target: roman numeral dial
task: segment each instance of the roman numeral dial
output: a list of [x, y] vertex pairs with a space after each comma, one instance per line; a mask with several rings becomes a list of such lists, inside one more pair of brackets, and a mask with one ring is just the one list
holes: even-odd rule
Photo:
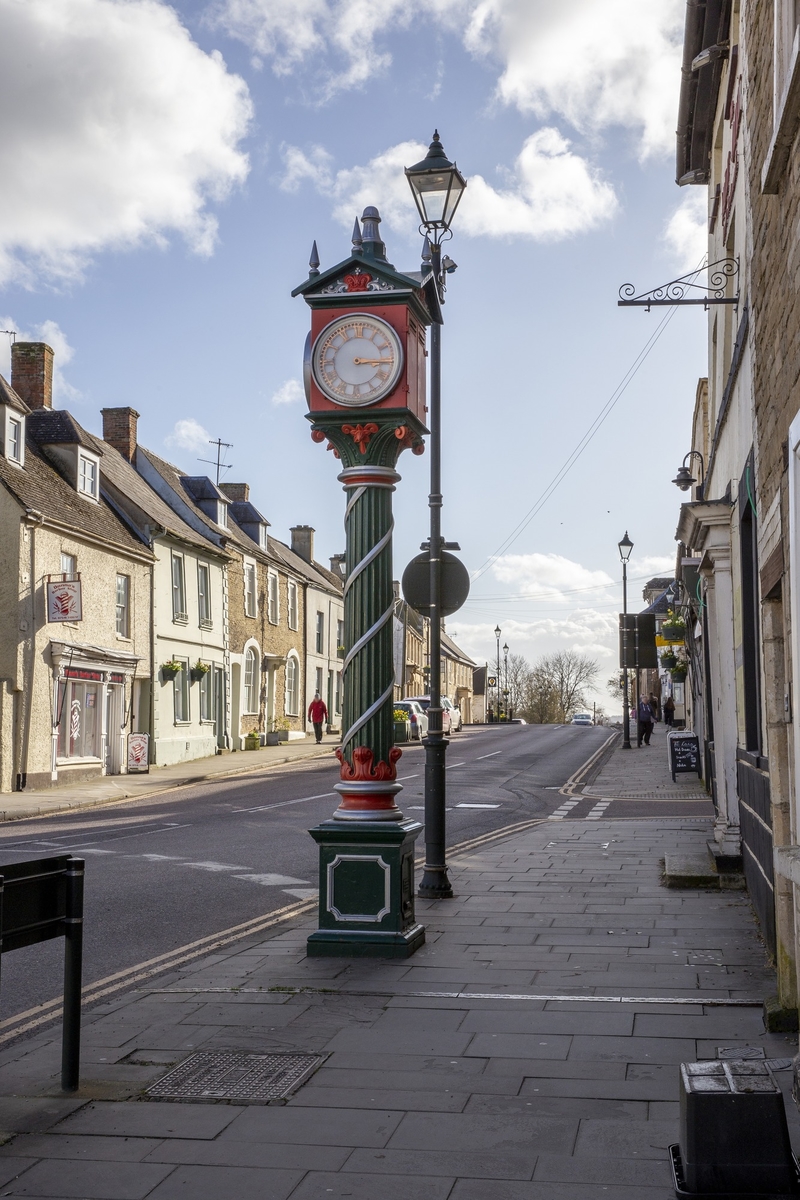
[[358, 313], [336, 319], [323, 329], [317, 338], [312, 353], [312, 370], [317, 387], [333, 402], [348, 407], [369, 406], [385, 398], [396, 386], [403, 368], [403, 350], [401, 340], [393, 328], [380, 318], [368, 314]]

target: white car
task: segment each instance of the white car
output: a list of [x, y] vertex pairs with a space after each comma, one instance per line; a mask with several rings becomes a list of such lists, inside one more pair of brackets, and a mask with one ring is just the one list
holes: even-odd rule
[[571, 723], [572, 725], [587, 726], [593, 726], [593, 720], [590, 714], [586, 713], [576, 713], [572, 718]]
[[[451, 732], [451, 720], [452, 704], [449, 709], [443, 701], [442, 706], [442, 732], [446, 735]], [[406, 701], [412, 701], [418, 704], [426, 713], [430, 705], [430, 698], [429, 694], [406, 698]]]
[[411, 739], [421, 741], [422, 737], [426, 736], [428, 731], [428, 718], [423, 708], [417, 701], [411, 700], [394, 701], [394, 710], [400, 709], [407, 713], [411, 726]]
[[461, 731], [463, 722], [460, 709], [452, 703], [448, 697], [443, 697], [441, 702], [443, 710], [447, 710], [450, 715], [450, 733]]

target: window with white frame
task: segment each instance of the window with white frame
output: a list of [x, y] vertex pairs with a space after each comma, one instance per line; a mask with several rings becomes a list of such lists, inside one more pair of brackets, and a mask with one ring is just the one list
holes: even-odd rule
[[171, 558], [172, 599], [173, 611], [173, 621], [187, 622], [185, 584], [184, 561], [183, 556], [173, 552]]
[[774, 45], [774, 119], [776, 124], [780, 120], [782, 103], [791, 68], [793, 53], [800, 23], [800, 0], [775, 0]]
[[317, 667], [315, 673], [315, 690], [322, 698], [323, 694], [323, 668]]
[[298, 630], [298, 590], [296, 581], [290, 579], [287, 586], [288, 590], [287, 601], [288, 614], [287, 612], [289, 628], [293, 630]]
[[275, 624], [279, 624], [279, 584], [278, 575], [274, 572], [270, 571], [268, 574], [268, 618], [270, 623]]
[[22, 466], [24, 462], [24, 417], [13, 413], [7, 410], [5, 436], [5, 456], [8, 460], [17, 465]]
[[174, 695], [174, 718], [176, 724], [185, 724], [190, 722], [190, 688], [189, 665], [188, 660], [180, 659], [181, 669], [173, 679]]
[[93, 677], [90, 681], [68, 678], [59, 682], [57, 699], [58, 741], [58, 759], [99, 757], [101, 746], [101, 704], [103, 689], [100, 672], [84, 672]]
[[61, 572], [64, 577], [65, 581], [70, 581], [75, 579], [77, 575], [77, 559], [75, 555], [63, 552], [60, 554], [60, 566]]
[[340, 713], [342, 709], [342, 673], [337, 671], [335, 677], [334, 700], [334, 710], [336, 713]]
[[258, 543], [261, 549], [266, 551], [268, 548], [268, 542], [267, 525], [263, 523], [259, 523], [258, 531], [259, 529]]
[[245, 654], [244, 685], [244, 713], [249, 714], [257, 714], [258, 710], [260, 674], [259, 667], [259, 656], [257, 651], [254, 647], [250, 647]]
[[130, 576], [123, 574], [116, 574], [116, 632], [118, 636], [126, 639], [130, 637]]
[[208, 628], [212, 627], [211, 602], [210, 567], [205, 563], [198, 563], [198, 610], [199, 624], [201, 628]]
[[99, 464], [97, 460], [84, 452], [80, 451], [78, 455], [78, 492], [97, 500], [99, 495]]
[[257, 580], [256, 565], [254, 561], [250, 560], [244, 560], [244, 603], [245, 615], [252, 618], [257, 617]]
[[322, 611], [316, 612], [315, 637], [315, 649], [317, 654], [324, 654], [325, 615]]
[[299, 715], [299, 663], [297, 657], [292, 654], [287, 658], [286, 668], [285, 711], [287, 715], [294, 716]]
[[200, 677], [199, 685], [200, 697], [200, 720], [206, 722], [213, 720], [212, 694], [212, 684], [213, 668], [211, 668]]

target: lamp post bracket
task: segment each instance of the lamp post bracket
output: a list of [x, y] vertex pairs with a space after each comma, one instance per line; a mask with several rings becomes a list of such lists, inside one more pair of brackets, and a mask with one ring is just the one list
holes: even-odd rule
[[[652, 306], [703, 305], [705, 312], [711, 304], [731, 304], [738, 307], [740, 297], [738, 288], [739, 262], [737, 258], [723, 258], [669, 282], [637, 295], [635, 285], [628, 283], [619, 288], [618, 307], [639, 306], [649, 311]], [[708, 271], [708, 284], [698, 283], [698, 277]], [[736, 295], [726, 295], [730, 282], [736, 288]]]

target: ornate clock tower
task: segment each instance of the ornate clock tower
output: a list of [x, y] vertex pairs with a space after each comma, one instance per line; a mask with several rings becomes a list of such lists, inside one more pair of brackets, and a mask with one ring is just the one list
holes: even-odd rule
[[340, 804], [332, 818], [310, 831], [320, 848], [319, 929], [308, 939], [308, 954], [407, 957], [424, 942], [424, 928], [414, 920], [414, 842], [423, 826], [404, 817], [397, 805], [396, 763], [402, 752], [394, 746], [393, 695], [394, 691], [392, 553], [392, 493], [400, 477], [394, 468], [404, 448], [422, 454], [425, 429], [425, 333], [439, 300], [430, 280], [399, 273], [387, 260], [377, 209], [369, 206], [355, 225], [351, 257], [321, 273], [315, 243], [308, 279], [291, 294], [302, 295], [311, 310], [311, 330], [305, 347], [304, 376], [312, 440], [326, 444], [343, 467], [338, 477], [346, 493], [345, 524], [346, 535], [345, 632], [343, 739], [337, 754], [341, 765]]

